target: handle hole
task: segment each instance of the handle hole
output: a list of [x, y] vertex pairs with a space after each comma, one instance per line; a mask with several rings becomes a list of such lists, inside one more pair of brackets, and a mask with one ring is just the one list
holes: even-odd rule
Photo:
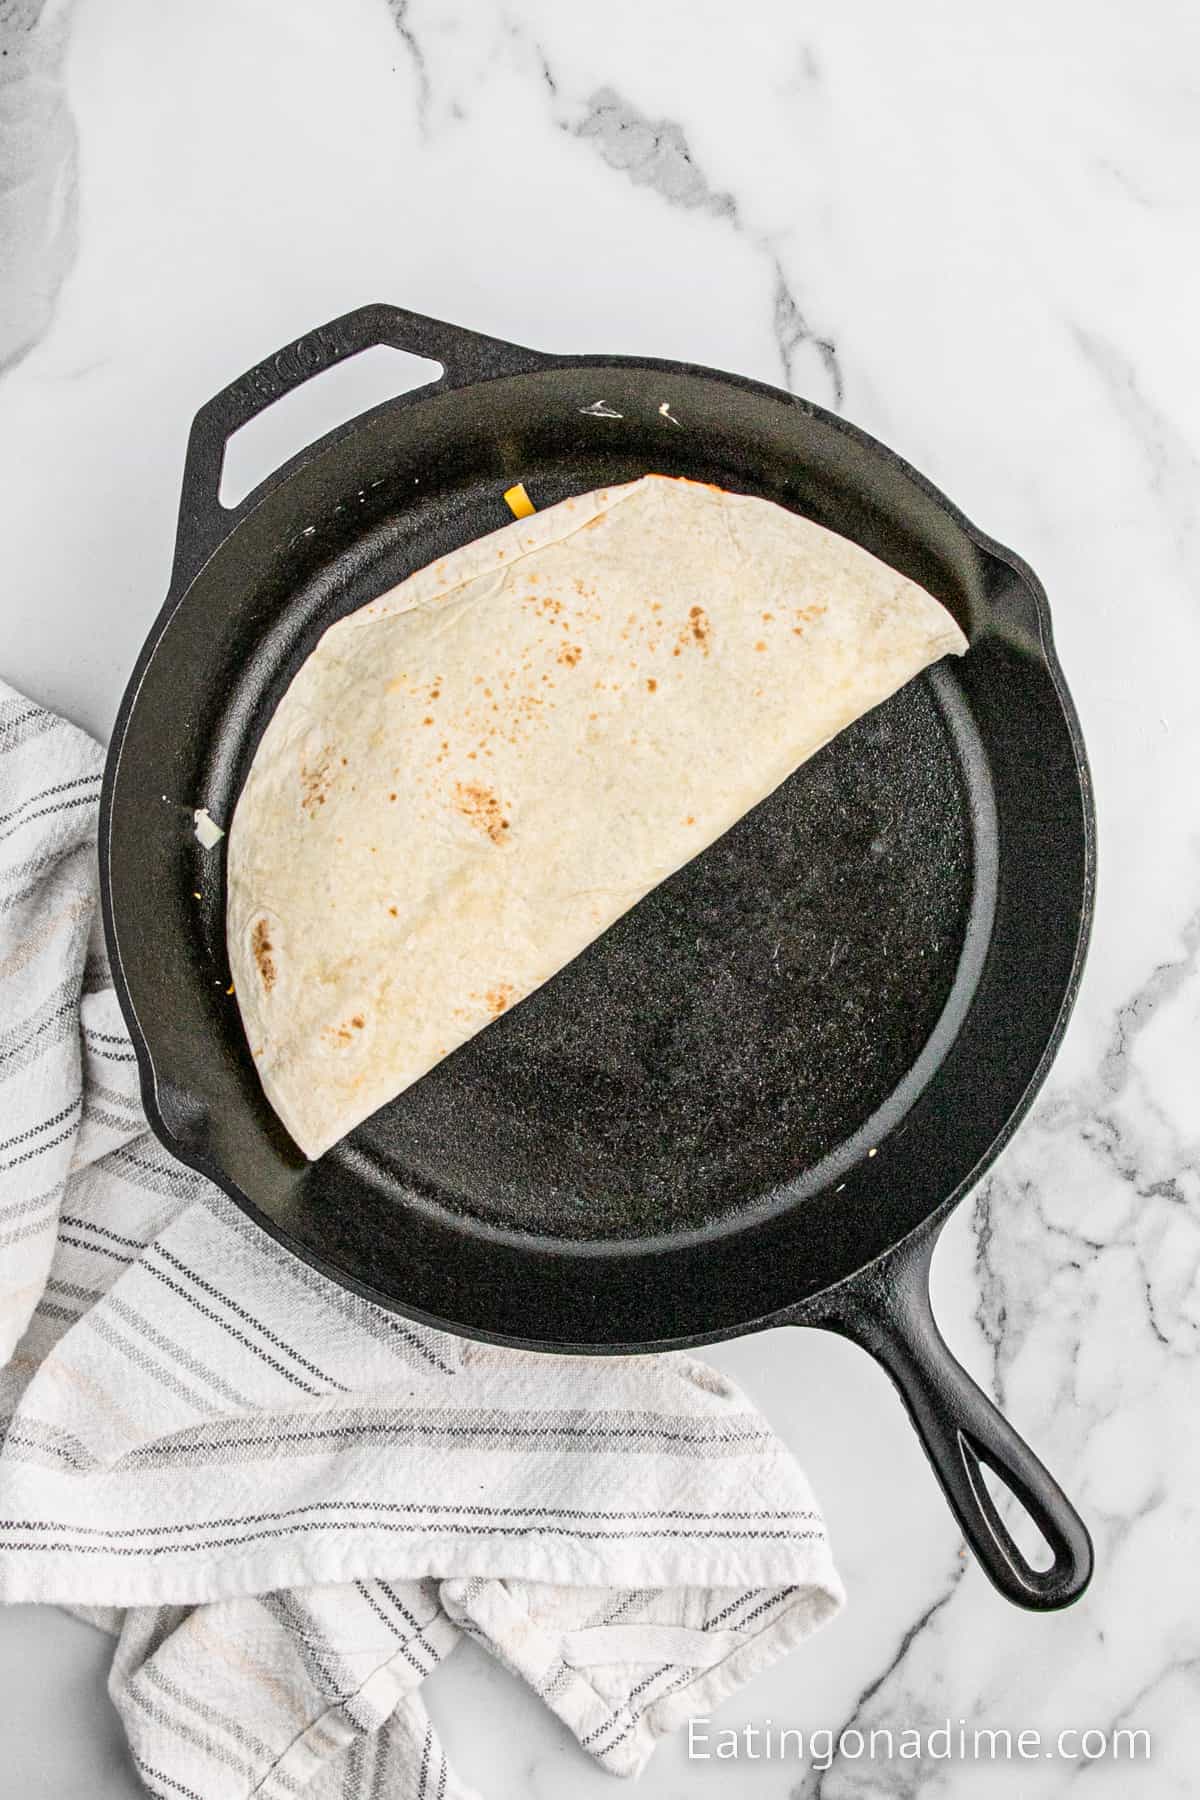
[[980, 1457], [979, 1464], [988, 1492], [1013, 1540], [1030, 1567], [1040, 1573], [1053, 1567], [1055, 1560], [1054, 1551], [1020, 1498], [1012, 1491], [1002, 1476]]
[[438, 379], [443, 372], [441, 363], [389, 346], [379, 345], [363, 350], [316, 375], [271, 404], [231, 435], [225, 446], [218, 495], [222, 507], [232, 508], [290, 457], [330, 431], [382, 402]]

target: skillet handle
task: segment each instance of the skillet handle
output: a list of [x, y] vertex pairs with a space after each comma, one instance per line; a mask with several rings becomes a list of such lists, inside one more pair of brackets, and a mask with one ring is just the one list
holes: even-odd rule
[[[1088, 1531], [1066, 1495], [1021, 1437], [951, 1354], [934, 1321], [929, 1294], [929, 1269], [937, 1233], [923, 1232], [903, 1243], [828, 1297], [826, 1306], [804, 1318], [854, 1340], [882, 1364], [897, 1387], [938, 1480], [974, 1554], [997, 1589], [1012, 1603], [1033, 1610], [1055, 1610], [1080, 1599], [1092, 1575], [1093, 1551]], [[1047, 1569], [1036, 1569], [1021, 1551], [1000, 1516], [983, 1477], [981, 1464], [986, 1464], [1020, 1501], [1049, 1545], [1054, 1560]]]
[[[279, 399], [345, 359], [375, 346], [388, 345], [442, 364], [441, 372], [434, 380], [388, 404], [402, 404], [411, 397], [544, 366], [552, 360], [537, 352], [384, 303], [374, 303], [357, 309], [316, 328], [266, 358], [221, 390], [197, 413], [190, 432], [185, 461], [171, 588], [181, 592], [255, 502], [255, 494], [230, 509], [219, 502], [219, 487], [227, 440], [242, 426]], [[327, 444], [357, 425], [351, 420], [319, 441]]]

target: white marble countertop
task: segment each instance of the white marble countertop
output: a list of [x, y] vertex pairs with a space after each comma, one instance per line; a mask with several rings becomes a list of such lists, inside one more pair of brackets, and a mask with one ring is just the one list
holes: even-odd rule
[[[1196, 1602], [1200, 1313], [1198, 668], [1200, 664], [1200, 24], [1193, 8], [1163, 0], [1124, 10], [1018, 0], [1005, 8], [816, 6], [779, 0], [611, 0], [602, 8], [514, 0], [210, 0], [202, 8], [142, 0], [20, 1], [0, 18], [0, 487], [4, 543], [0, 670], [31, 693], [105, 736], [127, 672], [166, 587], [183, 447], [194, 410], [234, 374], [309, 327], [369, 299], [385, 299], [547, 349], [660, 355], [735, 369], [831, 404], [905, 455], [1043, 576], [1093, 763], [1100, 822], [1101, 892], [1090, 962], [1068, 1038], [1034, 1115], [943, 1236], [934, 1299], [949, 1341], [1051, 1464], [1094, 1530], [1098, 1574], [1083, 1603], [1058, 1617], [1027, 1616], [1003, 1604], [969, 1561], [886, 1378], [854, 1348], [819, 1333], [773, 1333], [714, 1351], [796, 1449], [824, 1505], [851, 1603], [834, 1625], [727, 1705], [719, 1722], [815, 1726], [1145, 1727], [1153, 1736], [1150, 1766], [1089, 1765], [1088, 1791], [1163, 1796], [1194, 1792], [1200, 1640]], [[0, 1719], [7, 1793], [110, 1800], [139, 1793], [102, 1691], [107, 1642], [65, 1616], [17, 1609], [0, 1616]], [[574, 1800], [612, 1788], [538, 1702], [470, 1646], [432, 1679], [430, 1704], [460, 1772], [491, 1800]], [[871, 1794], [1062, 1796], [1082, 1778], [1082, 1764], [1051, 1755], [1006, 1771], [967, 1762], [718, 1765], [690, 1762], [679, 1740], [660, 1747], [641, 1787], [657, 1800], [715, 1792], [835, 1800]], [[313, 406], [261, 449], [271, 462], [332, 421]]]

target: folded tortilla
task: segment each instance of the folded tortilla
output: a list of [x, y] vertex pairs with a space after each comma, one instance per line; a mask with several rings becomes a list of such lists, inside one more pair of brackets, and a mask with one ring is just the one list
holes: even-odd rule
[[232, 820], [228, 849], [228, 953], [246, 1034], [267, 1097], [300, 1148], [314, 1159], [570, 961], [646, 893], [717, 838], [835, 734], [944, 654], [968, 647], [952, 616], [926, 592], [848, 541], [771, 503], [655, 475], [568, 500], [467, 545], [326, 630], [268, 724]]

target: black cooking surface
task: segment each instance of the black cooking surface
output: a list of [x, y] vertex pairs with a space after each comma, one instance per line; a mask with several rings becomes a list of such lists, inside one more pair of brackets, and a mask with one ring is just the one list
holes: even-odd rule
[[856, 723], [708, 850], [643, 900], [553, 981], [477, 1037], [354, 1133], [356, 1162], [363, 1154], [389, 1179], [496, 1224], [562, 1236], [650, 1235], [699, 1225], [762, 1197], [826, 1159], [890, 1097], [932, 1032], [952, 986], [970, 903], [972, 852], [966, 790], [952, 736], [931, 680], [923, 678]]

